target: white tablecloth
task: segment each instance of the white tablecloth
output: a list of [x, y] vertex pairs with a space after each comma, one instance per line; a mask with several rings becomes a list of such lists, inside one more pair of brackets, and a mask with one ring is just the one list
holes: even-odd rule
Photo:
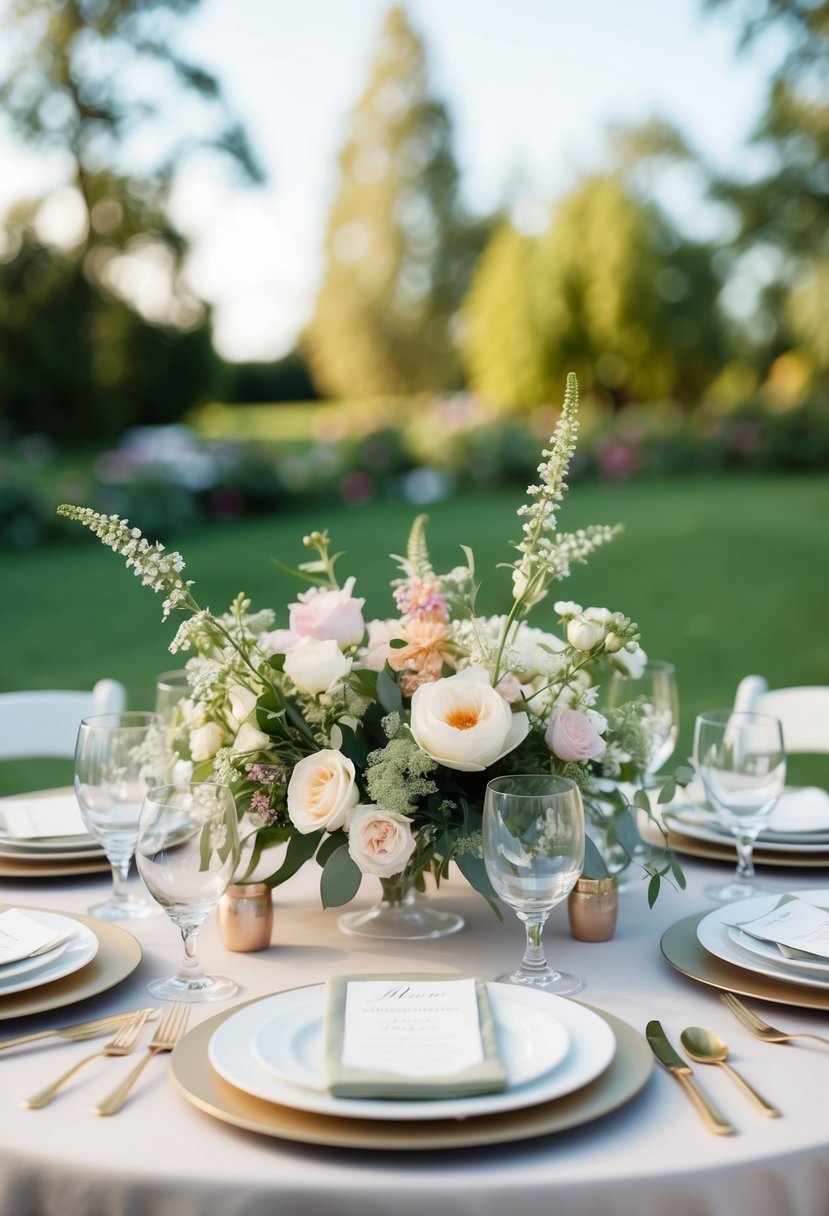
[[[715, 990], [678, 975], [660, 956], [659, 937], [670, 923], [711, 906], [701, 892], [705, 881], [726, 875], [729, 867], [687, 859], [688, 891], [664, 890], [654, 910], [647, 908], [644, 882], [622, 893], [618, 933], [610, 943], [582, 944], [570, 938], [564, 906], [553, 913], [544, 938], [549, 959], [586, 980], [580, 1000], [617, 1015], [642, 1032], [649, 1018], [659, 1017], [676, 1045], [683, 1026], [707, 1025], [727, 1038], [734, 1062], [783, 1112], [782, 1119], [763, 1119], [721, 1069], [697, 1067], [699, 1079], [738, 1127], [737, 1135], [718, 1138], [707, 1131], [676, 1082], [657, 1065], [643, 1092], [619, 1111], [578, 1129], [521, 1143], [462, 1151], [393, 1153], [321, 1148], [263, 1137], [225, 1125], [193, 1107], [171, 1084], [167, 1056], [151, 1061], [126, 1106], [114, 1118], [96, 1118], [91, 1109], [127, 1069], [124, 1060], [90, 1063], [53, 1103], [38, 1112], [21, 1108], [20, 1101], [92, 1049], [88, 1043], [51, 1042], [0, 1054], [0, 1210], [10, 1216], [336, 1216], [424, 1216], [505, 1216], [826, 1216], [829, 1207], [829, 1050], [818, 1046], [772, 1046], [749, 1037], [724, 1008]], [[466, 917], [466, 929], [442, 941], [399, 944], [346, 937], [337, 929], [337, 913], [320, 909], [317, 866], [313, 863], [276, 893], [273, 945], [265, 952], [238, 955], [222, 948], [214, 916], [201, 931], [200, 954], [207, 969], [235, 976], [241, 992], [226, 1005], [193, 1006], [191, 1026], [238, 1002], [292, 986], [321, 982], [334, 972], [413, 969], [455, 970], [493, 976], [519, 961], [524, 933], [511, 915], [502, 924], [459, 877], [444, 885], [435, 898]], [[148, 1003], [144, 984], [178, 966], [178, 933], [164, 915], [129, 925], [145, 951], [140, 969], [111, 992], [53, 1015], [0, 1023], [0, 1036]], [[81, 913], [108, 887], [104, 875], [90, 879], [0, 880], [0, 901]], [[772, 1022], [829, 1033], [827, 1015], [766, 1004]], [[829, 870], [765, 871], [781, 890], [829, 885]], [[379, 896], [379, 884], [366, 880], [360, 898], [366, 905]]]

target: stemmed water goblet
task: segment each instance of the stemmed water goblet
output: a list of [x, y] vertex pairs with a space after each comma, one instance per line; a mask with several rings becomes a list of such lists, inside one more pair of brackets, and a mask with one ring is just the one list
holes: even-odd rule
[[228, 786], [208, 782], [165, 785], [147, 791], [141, 812], [136, 849], [136, 865], [146, 888], [181, 932], [185, 955], [177, 975], [148, 983], [148, 990], [156, 997], [167, 1000], [196, 1002], [227, 999], [237, 991], [237, 984], [229, 978], [206, 975], [197, 957], [196, 946], [199, 929], [230, 883], [239, 862], [240, 852], [237, 815], [234, 797]]
[[694, 761], [709, 803], [720, 822], [730, 831], [735, 840], [738, 860], [734, 878], [725, 885], [706, 888], [706, 896], [723, 903], [766, 893], [769, 889], [756, 882], [753, 861], [753, 850], [756, 839], [783, 791], [786, 772], [786, 757], [781, 721], [769, 715], [723, 709], [698, 714], [695, 725]]
[[103, 847], [112, 870], [112, 892], [107, 900], [90, 908], [90, 915], [109, 921], [135, 919], [156, 914], [157, 909], [146, 900], [129, 892], [126, 885], [138, 833], [139, 813], [146, 790], [167, 779], [170, 759], [166, 746], [161, 718], [154, 713], [132, 711], [91, 716], [82, 720], [77, 736], [74, 767], [74, 785], [82, 817], [90, 833]]
[[584, 859], [584, 815], [580, 791], [572, 780], [551, 775], [509, 775], [489, 781], [485, 795], [483, 817], [483, 852], [486, 871], [497, 895], [514, 910], [526, 929], [526, 949], [519, 969], [496, 978], [500, 981], [560, 995], [572, 994], [584, 986], [578, 977], [552, 969], [546, 961], [542, 941], [543, 930], [550, 911], [570, 893], [582, 871]]

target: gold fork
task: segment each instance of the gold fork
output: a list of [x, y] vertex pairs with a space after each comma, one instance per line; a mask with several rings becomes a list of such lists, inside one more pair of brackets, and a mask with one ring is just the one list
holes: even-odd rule
[[806, 1032], [797, 1032], [789, 1033], [776, 1029], [765, 1022], [750, 1010], [730, 992], [721, 992], [721, 998], [740, 1023], [756, 1037], [766, 1042], [781, 1043], [795, 1039], [810, 1039], [829, 1046], [829, 1038]]
[[176, 1003], [167, 1010], [150, 1040], [147, 1053], [131, 1072], [95, 1109], [96, 1114], [104, 1116], [116, 1113], [121, 1107], [134, 1083], [150, 1059], [160, 1052], [172, 1051], [187, 1029], [190, 1010], [186, 1004]]
[[100, 1051], [84, 1057], [58, 1078], [57, 1080], [23, 1101], [25, 1107], [36, 1109], [43, 1107], [54, 1097], [60, 1087], [86, 1063], [98, 1057], [122, 1056], [130, 1053], [136, 1045], [151, 1009], [142, 1009], [131, 1020], [121, 1027], [110, 1042]]

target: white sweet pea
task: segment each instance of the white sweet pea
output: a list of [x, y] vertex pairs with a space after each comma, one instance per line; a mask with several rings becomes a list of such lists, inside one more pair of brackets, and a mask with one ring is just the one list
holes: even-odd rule
[[284, 671], [300, 691], [313, 695], [328, 691], [334, 685], [343, 679], [351, 670], [351, 660], [345, 657], [336, 642], [332, 640], [320, 640], [307, 636], [285, 656]]
[[456, 675], [419, 686], [412, 697], [410, 728], [415, 741], [424, 752], [446, 767], [460, 771], [481, 771], [514, 749], [529, 733], [529, 720], [525, 712], [513, 713], [505, 700], [491, 685], [488, 672], [482, 667], [470, 667]]
[[223, 744], [225, 737], [222, 727], [214, 722], [208, 722], [191, 730], [189, 738], [190, 753], [193, 761], [198, 762], [212, 758]]
[[251, 721], [244, 722], [237, 734], [233, 744], [233, 751], [238, 752], [248, 752], [260, 750], [270, 745], [271, 739], [267, 734], [259, 730]]
[[350, 815], [348, 822], [348, 847], [350, 855], [362, 873], [383, 877], [391, 877], [403, 871], [416, 846], [409, 818], [399, 813], [385, 810], [374, 804], [358, 805]]
[[592, 650], [607, 637], [612, 619], [612, 615], [607, 608], [587, 608], [576, 617], [569, 620], [567, 626], [567, 638], [570, 645], [576, 649], [586, 653]]
[[294, 767], [287, 789], [287, 808], [290, 819], [300, 833], [305, 834], [322, 829], [332, 832], [345, 826], [347, 814], [360, 801], [355, 779], [355, 770], [353, 762], [336, 749], [324, 749], [300, 759]]

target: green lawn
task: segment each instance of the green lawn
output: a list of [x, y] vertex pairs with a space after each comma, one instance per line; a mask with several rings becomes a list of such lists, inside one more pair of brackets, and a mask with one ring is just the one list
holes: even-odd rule
[[[759, 670], [775, 685], [829, 682], [829, 540], [829, 481], [824, 478], [734, 478], [622, 485], [577, 484], [569, 493], [560, 518], [563, 528], [622, 521], [626, 532], [560, 586], [560, 597], [621, 610], [639, 622], [644, 647], [654, 657], [674, 659], [678, 671], [683, 722], [678, 755], [687, 755], [695, 713], [705, 708], [730, 703], [741, 675]], [[133, 709], [150, 706], [156, 672], [182, 664], [165, 649], [176, 628], [172, 621], [162, 625], [160, 600], [130, 575], [119, 558], [78, 526], [78, 544], [2, 556], [0, 689], [35, 687], [87, 687], [104, 674], [125, 682]], [[256, 605], [280, 609], [300, 588], [269, 561], [272, 556], [293, 565], [304, 558], [301, 536], [314, 527], [329, 527], [335, 547], [348, 551], [340, 566], [341, 577], [354, 572], [369, 615], [392, 615], [388, 581], [396, 572], [387, 554], [402, 551], [415, 508], [399, 501], [356, 508], [340, 507], [215, 527], [177, 539], [199, 603], [221, 610], [243, 589]], [[429, 535], [435, 568], [445, 569], [461, 560], [459, 543], [471, 544], [476, 554], [483, 612], [506, 606], [510, 579], [496, 563], [510, 560], [509, 540], [518, 535], [520, 494], [496, 489], [431, 506]], [[0, 792], [54, 783], [64, 775], [60, 767], [28, 765], [0, 773]], [[537, 609], [537, 624], [553, 623], [551, 601]]]

